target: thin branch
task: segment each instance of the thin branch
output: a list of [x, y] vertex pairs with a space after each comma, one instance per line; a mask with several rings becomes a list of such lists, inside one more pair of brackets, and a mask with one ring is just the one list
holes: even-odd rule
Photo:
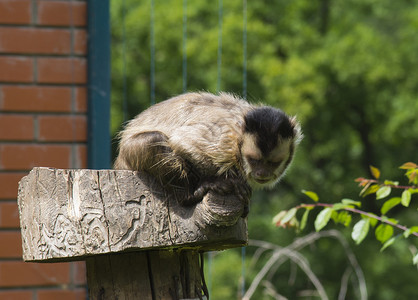
[[345, 300], [347, 292], [348, 287], [348, 283], [350, 275], [351, 275], [352, 271], [350, 268], [347, 268], [342, 277], [341, 281], [341, 285], [338, 297], [338, 300]]
[[[381, 217], [355, 208], [344, 207], [339, 209], [340, 210], [344, 210], [369, 217], [377, 220], [381, 222], [404, 231], [407, 231], [408, 229], [407, 227], [396, 223], [392, 222], [386, 218]], [[334, 207], [334, 204], [322, 203], [316, 203], [312, 204], [302, 204], [295, 207], [296, 209], [311, 207], [309, 208], [320, 207], [330, 207], [330, 208]], [[411, 235], [418, 237], [418, 232], [411, 232]]]
[[262, 280], [266, 275], [272, 267], [274, 265], [283, 263], [286, 259], [286, 257], [289, 258], [289, 252], [296, 251], [312, 243], [321, 238], [335, 236], [335, 231], [325, 231], [319, 232], [312, 233], [302, 238], [295, 240], [292, 244], [285, 248], [281, 248], [274, 244], [268, 242], [256, 240], [249, 240], [249, 246], [255, 246], [270, 249], [276, 249], [273, 254], [263, 267], [258, 273], [252, 282], [249, 288], [245, 294], [242, 300], [249, 300]]
[[[313, 243], [320, 238], [329, 237], [337, 239], [343, 247], [347, 257], [356, 275], [358, 282], [361, 300], [366, 300], [368, 296], [366, 282], [362, 271], [353, 252], [351, 250], [347, 242], [338, 230], [325, 231], [312, 233], [302, 238], [295, 240], [292, 244], [285, 248], [282, 248], [274, 244], [268, 242], [256, 240], [249, 240], [249, 246], [254, 246], [266, 249], [275, 250], [272, 256], [258, 273], [252, 282], [249, 288], [243, 298], [243, 300], [249, 300], [263, 279], [273, 266], [277, 269], [282, 263], [288, 259], [292, 260], [304, 270], [307, 265], [303, 265], [304, 258], [302, 256], [298, 257], [292, 256], [290, 253], [297, 251]], [[308, 271], [307, 276], [311, 275], [314, 281], [316, 276]], [[321, 294], [319, 290], [317, 294]]]

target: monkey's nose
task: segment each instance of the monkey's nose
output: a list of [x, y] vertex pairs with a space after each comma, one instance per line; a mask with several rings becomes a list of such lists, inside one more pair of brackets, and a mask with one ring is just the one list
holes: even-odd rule
[[271, 173], [267, 171], [263, 170], [256, 170], [254, 173], [254, 177], [257, 179], [270, 179], [271, 175]]

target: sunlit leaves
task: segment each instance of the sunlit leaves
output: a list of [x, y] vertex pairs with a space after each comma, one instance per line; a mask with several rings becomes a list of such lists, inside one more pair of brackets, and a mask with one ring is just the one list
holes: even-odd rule
[[387, 186], [383, 186], [379, 188], [376, 193], [376, 198], [377, 200], [382, 199], [388, 196], [391, 192], [391, 187]]
[[403, 206], [408, 207], [410, 203], [411, 199], [411, 191], [409, 190], [404, 190], [402, 193], [401, 200], [402, 198], [401, 202]]
[[280, 212], [275, 216], [273, 218], [273, 222], [276, 226], [285, 228], [290, 227], [298, 227], [299, 223], [296, 217], [295, 217], [297, 210], [297, 208], [293, 208], [289, 210], [284, 210]]
[[288, 223], [293, 217], [294, 219], [295, 213], [296, 215], [297, 210], [296, 208], [293, 208], [289, 210], [284, 216], [282, 220], [282, 223]]
[[376, 239], [382, 243], [383, 244], [391, 238], [394, 232], [394, 231], [393, 227], [387, 224], [381, 224], [376, 228], [375, 233]]
[[405, 234], [403, 234], [405, 238], [407, 238], [411, 235], [409, 234], [418, 233], [418, 226], [412, 226], [412, 227], [407, 229], [404, 233]]
[[[332, 204], [319, 202], [319, 197], [315, 192], [304, 190], [301, 192], [316, 203], [310, 204], [302, 204], [287, 211], [280, 212], [275, 218], [275, 222], [278, 226], [287, 227], [296, 227], [302, 230], [306, 227], [310, 213], [315, 208], [321, 208], [314, 221], [314, 226], [316, 231], [322, 230], [329, 222], [332, 218], [335, 224], [341, 224], [347, 227], [350, 226], [356, 215], [361, 216], [361, 219], [357, 221], [353, 227], [351, 235], [356, 244], [360, 244], [366, 237], [371, 227], [374, 232], [375, 239], [382, 244], [381, 251], [393, 244], [400, 238], [409, 238], [411, 235], [418, 236], [418, 226], [407, 227], [400, 224], [399, 220], [386, 216], [392, 209], [401, 204], [405, 207], [409, 207], [414, 194], [418, 193], [418, 187], [414, 185], [410, 186], [401, 186], [398, 181], [380, 179], [381, 175], [380, 170], [371, 166], [370, 171], [375, 179], [357, 178], [356, 180], [362, 188], [360, 195], [364, 197], [371, 194], [376, 194], [376, 200], [387, 198], [392, 192], [400, 194], [400, 197], [390, 197], [384, 200], [380, 208], [381, 215], [377, 215], [371, 212], [361, 210], [362, 202], [360, 201], [344, 198], [339, 202]], [[408, 163], [400, 167], [409, 171], [418, 170], [417, 165], [412, 163]], [[297, 211], [303, 207], [304, 211], [299, 225]], [[394, 235], [396, 230], [402, 230], [403, 234]], [[414, 256], [414, 263], [418, 264], [418, 256]]]
[[395, 237], [393, 237], [391, 238], [385, 242], [380, 250], [380, 252], [383, 252], [384, 250], [395, 242], [397, 238]]
[[312, 200], [316, 202], [318, 202], [319, 198], [317, 194], [315, 192], [303, 190], [302, 193], [303, 193], [307, 196]]
[[370, 224], [370, 222], [368, 218], [364, 218], [359, 221], [354, 225], [353, 230], [351, 235], [352, 239], [357, 243], [355, 244], [360, 244], [364, 239], [367, 235], [369, 230]]
[[401, 166], [400, 165], [400, 169], [404, 169], [407, 170], [405, 174], [408, 177], [409, 183], [416, 185], [418, 184], [418, 165], [414, 163], [410, 162], [409, 162], [407, 163], [406, 163]]
[[347, 227], [351, 224], [352, 217], [350, 213], [346, 211], [342, 211], [338, 212], [334, 211], [332, 215], [332, 217], [333, 221], [337, 224], [341, 224]]
[[330, 219], [332, 215], [333, 209], [329, 207], [326, 207], [319, 213], [315, 220], [314, 226], [316, 231], [319, 231], [326, 226]]
[[379, 179], [380, 177], [380, 170], [377, 168], [373, 166], [369, 166], [370, 170], [372, 174], [375, 179]]
[[385, 202], [382, 207], [381, 210], [382, 215], [386, 215], [387, 212], [394, 207], [401, 203], [401, 198], [399, 197], [393, 197]]

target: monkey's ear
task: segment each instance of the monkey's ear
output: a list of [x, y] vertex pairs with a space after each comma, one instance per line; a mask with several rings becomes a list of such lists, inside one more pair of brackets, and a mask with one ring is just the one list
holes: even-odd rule
[[296, 117], [297, 116], [294, 116], [290, 117], [290, 122], [293, 128], [294, 134], [294, 144], [297, 145], [302, 141], [303, 137], [303, 135], [300, 123], [299, 122]]

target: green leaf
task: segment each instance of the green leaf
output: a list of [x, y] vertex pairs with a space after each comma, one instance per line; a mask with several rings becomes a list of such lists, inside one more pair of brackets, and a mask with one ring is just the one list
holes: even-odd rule
[[375, 233], [376, 239], [382, 243], [383, 244], [392, 237], [394, 231], [393, 227], [387, 224], [381, 224], [376, 228]]
[[344, 200], [343, 198], [341, 202], [344, 204], [350, 205], [354, 205], [358, 207], [361, 207], [361, 202], [359, 201], [357, 201], [345, 198]]
[[352, 216], [351, 218], [351, 214], [346, 211], [343, 211], [339, 212], [335, 212], [332, 214], [332, 218], [335, 223], [338, 224], [342, 224], [346, 227], [348, 227], [351, 222]]
[[400, 203], [401, 203], [401, 198], [399, 197], [395, 197], [386, 201], [383, 205], [381, 209], [381, 210], [382, 215], [384, 215], [391, 209], [396, 206]]
[[302, 217], [301, 222], [300, 229], [303, 230], [306, 226], [307, 222], [310, 209], [306, 209]]
[[364, 197], [370, 194], [374, 194], [375, 193], [379, 190], [380, 186], [377, 184], [372, 184], [374, 185], [367, 186], [360, 192], [360, 196]]
[[314, 226], [315, 226], [316, 231], [320, 231], [322, 228], [326, 226], [330, 219], [333, 211], [333, 209], [329, 207], [326, 207], [319, 213], [315, 220]]
[[291, 208], [284, 216], [282, 220], [281, 219], [281, 223], [283, 223], [284, 224], [289, 222], [295, 215], [297, 211], [297, 208]]
[[284, 211], [281, 211], [273, 217], [273, 221], [272, 219], [273, 224], [277, 225], [281, 222], [283, 218], [287, 213], [288, 211], [286, 210], [282, 210]]
[[364, 218], [359, 221], [354, 225], [353, 230], [351, 235], [353, 240], [355, 241], [357, 245], [361, 243], [367, 235], [367, 234], [369, 230], [370, 222], [368, 218]]
[[400, 182], [396, 181], [385, 180], [384, 183], [384, 185], [392, 185], [396, 186], [400, 184], [398, 183]]
[[382, 252], [388, 247], [394, 243], [396, 241], [397, 237], [392, 237], [392, 238], [385, 242], [380, 250], [380, 252]]
[[[378, 221], [378, 219], [371, 217], [369, 218], [370, 224], [373, 228], [374, 227], [377, 225]], [[376, 217], [378, 216], [372, 213], [370, 213], [368, 214]]]
[[405, 234], [403, 234], [405, 238], [407, 238], [411, 235], [409, 234], [416, 233], [418, 232], [418, 226], [412, 226], [412, 227], [407, 229], [404, 233]]
[[391, 187], [385, 186], [381, 186], [383, 187], [380, 187], [376, 193], [376, 198], [377, 200], [387, 197], [391, 192]]
[[320, 201], [319, 200], [319, 199], [318, 195], [314, 192], [310, 191], [302, 190], [302, 194], [303, 193], [311, 199], [316, 202]]
[[418, 193], [418, 189], [416, 188], [409, 188], [411, 189], [407, 189], [409, 190], [411, 194], [415, 194]]
[[380, 170], [377, 168], [371, 165], [369, 166], [370, 168], [370, 170], [372, 174], [375, 179], [379, 179], [380, 175]]
[[402, 198], [401, 202], [403, 206], [408, 207], [410, 203], [411, 199], [411, 192], [408, 190], [404, 190], [402, 193], [401, 200]]

